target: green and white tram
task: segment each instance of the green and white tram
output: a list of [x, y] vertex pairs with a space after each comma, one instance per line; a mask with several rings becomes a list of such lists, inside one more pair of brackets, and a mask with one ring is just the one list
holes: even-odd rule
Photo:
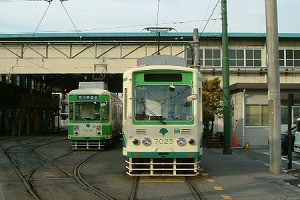
[[118, 139], [121, 133], [122, 119], [122, 103], [120, 99], [114, 94], [108, 91], [103, 89], [93, 88], [84, 88], [82, 89], [76, 89], [69, 92], [68, 97], [69, 110], [68, 117], [69, 115], [68, 132], [68, 137], [71, 141], [73, 149], [101, 149], [110, 144], [114, 139]]
[[179, 66], [169, 65], [153, 65], [148, 66], [133, 68], [125, 72], [123, 76], [123, 101], [124, 105], [123, 110], [123, 155], [126, 156], [127, 170], [127, 174], [134, 176], [196, 176], [199, 172], [200, 164], [200, 160], [202, 153], [202, 97], [201, 93], [202, 89], [202, 77], [200, 73], [197, 69]]

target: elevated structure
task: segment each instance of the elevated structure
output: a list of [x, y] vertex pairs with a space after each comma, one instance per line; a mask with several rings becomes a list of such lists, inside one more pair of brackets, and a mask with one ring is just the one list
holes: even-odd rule
[[[142, 57], [158, 55], [157, 33], [142, 32], [142, 33], [49, 33], [23, 34], [0, 34], [0, 85], [6, 85], [28, 87], [35, 91], [45, 90], [55, 92], [65, 92], [77, 88], [79, 82], [96, 81], [106, 81], [109, 91], [122, 93], [122, 75], [127, 69], [137, 66], [137, 60]], [[229, 33], [229, 68], [232, 100], [231, 104], [233, 108], [232, 135], [238, 137], [238, 143], [243, 146], [247, 142], [251, 145], [268, 145], [268, 117], [265, 117], [267, 104], [267, 89], [258, 88], [256, 84], [267, 84], [266, 51], [266, 33]], [[280, 81], [283, 85], [297, 85], [300, 81], [300, 33], [280, 33], [279, 38], [279, 61]], [[222, 33], [201, 33], [199, 40], [200, 44], [200, 70], [206, 80], [218, 77], [222, 79]], [[188, 65], [193, 65], [193, 33], [168, 32], [160, 34], [160, 41], [159, 51], [161, 55], [171, 55], [186, 59]], [[287, 124], [286, 116], [287, 102], [287, 92], [297, 93], [299, 89], [294, 87], [287, 90], [283, 89], [281, 98], [282, 112], [282, 130], [286, 130]], [[295, 104], [293, 108], [294, 118], [298, 118], [300, 111], [299, 104]], [[215, 131], [223, 131], [221, 119], [216, 118], [216, 124]], [[9, 102], [8, 96], [1, 95], [1, 102]], [[233, 89], [238, 86], [238, 90]]]
[[[155, 33], [45, 33], [37, 33], [35, 34], [0, 34], [0, 66], [1, 74], [6, 75], [6, 79], [10, 78], [13, 79], [15, 75], [28, 75], [52, 84], [54, 90], [72, 89], [77, 88], [79, 81], [98, 81], [102, 80], [108, 82], [108, 86], [109, 90], [121, 93], [122, 73], [131, 67], [136, 65], [139, 58], [158, 54], [157, 44], [157, 37]], [[230, 62], [230, 72], [238, 75], [232, 77], [231, 84], [237, 82], [241, 74], [248, 74], [244, 77], [252, 76], [245, 82], [248, 82], [254, 77], [251, 74], [259, 75], [259, 82], [265, 82], [266, 66], [265, 53], [266, 55], [266, 35], [262, 33], [257, 34], [253, 33], [235, 33], [229, 35], [229, 48], [235, 50], [230, 52], [230, 56], [235, 56]], [[200, 64], [202, 73], [215, 75], [221, 73], [221, 33], [202, 33], [200, 37]], [[187, 59], [189, 64], [193, 64], [193, 52], [192, 47], [193, 33], [173, 33], [161, 33], [159, 51], [161, 55], [171, 55], [181, 57]], [[296, 46], [300, 46], [300, 34], [280, 34], [280, 46], [292, 48]], [[292, 74], [299, 73], [299, 70], [288, 63], [279, 71], [285, 74], [287, 73]]]

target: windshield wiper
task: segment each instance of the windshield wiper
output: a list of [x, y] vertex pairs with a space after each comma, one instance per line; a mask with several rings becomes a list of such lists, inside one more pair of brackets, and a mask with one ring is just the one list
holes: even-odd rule
[[163, 124], [166, 124], [165, 120], [164, 122], [165, 119], [161, 116], [159, 121]]
[[80, 115], [78, 116], [86, 122], [89, 122], [87, 120]]

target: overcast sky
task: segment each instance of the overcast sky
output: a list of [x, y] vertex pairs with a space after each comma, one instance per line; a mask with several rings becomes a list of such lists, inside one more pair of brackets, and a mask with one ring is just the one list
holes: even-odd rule
[[[192, 32], [194, 28], [198, 28], [200, 32], [221, 32], [221, 0], [70, 0], [61, 2], [60, 0], [52, 0], [51, 3], [41, 0], [0, 0], [0, 33], [24, 33], [47, 32], [141, 32], [145, 27], [154, 26], [165, 26], [174, 28], [178, 32]], [[227, 0], [228, 12], [228, 32], [264, 33], [266, 29], [265, 24], [265, 0]], [[300, 33], [300, 0], [277, 0], [279, 33]]]

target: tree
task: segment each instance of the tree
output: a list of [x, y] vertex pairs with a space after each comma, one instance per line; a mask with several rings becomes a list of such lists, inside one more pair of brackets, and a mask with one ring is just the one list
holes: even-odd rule
[[214, 120], [216, 115], [222, 115], [222, 106], [221, 102], [222, 98], [222, 90], [220, 86], [220, 84], [221, 80], [219, 78], [215, 78], [211, 80], [207, 80], [203, 82], [203, 91], [202, 95], [203, 103], [203, 115], [204, 135], [212, 134], [213, 132]]

